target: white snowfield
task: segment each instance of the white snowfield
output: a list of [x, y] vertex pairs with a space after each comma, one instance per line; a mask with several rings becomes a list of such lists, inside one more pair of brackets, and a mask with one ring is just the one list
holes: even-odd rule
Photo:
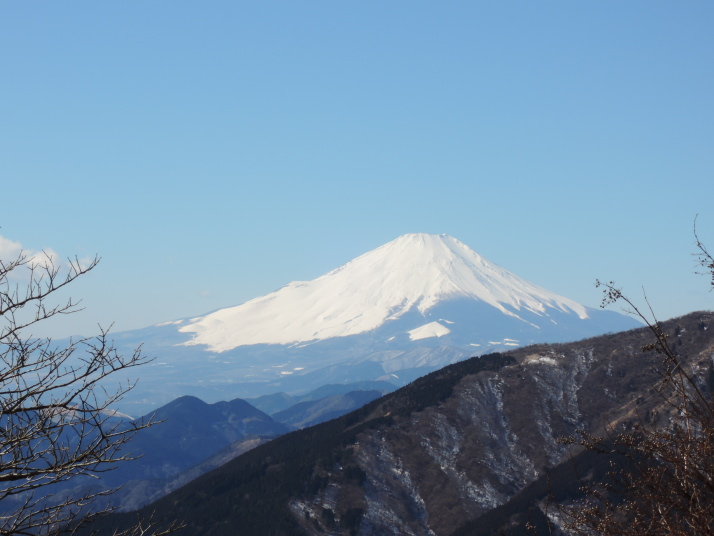
[[412, 341], [435, 337], [440, 337], [448, 334], [452, 331], [438, 322], [432, 322], [407, 332]]
[[[423, 314], [442, 301], [462, 297], [481, 300], [509, 316], [518, 317], [517, 312], [523, 310], [542, 315], [550, 308], [577, 315], [582, 319], [589, 317], [585, 307], [522, 279], [485, 259], [456, 239], [447, 235], [407, 234], [359, 257], [340, 267], [312, 281], [291, 283], [271, 294], [192, 320], [179, 331], [194, 334], [188, 345], [207, 345], [212, 352], [224, 352], [244, 345], [267, 344], [291, 344], [354, 335], [370, 331], [415, 309]], [[423, 332], [410, 333], [412, 340], [427, 336], [440, 336], [449, 332], [448, 327], [429, 325]]]

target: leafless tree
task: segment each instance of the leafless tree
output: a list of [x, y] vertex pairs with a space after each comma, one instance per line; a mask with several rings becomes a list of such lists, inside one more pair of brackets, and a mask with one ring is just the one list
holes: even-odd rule
[[699, 238], [696, 228], [696, 219], [695, 217], [694, 234], [698, 251], [695, 254], [699, 266], [704, 269], [704, 272], [697, 272], [701, 275], [704, 275], [710, 277], [710, 290], [714, 290], [714, 259]]
[[[577, 438], [567, 438], [566, 443], [572, 443], [620, 457], [625, 463], [612, 471], [607, 481], [586, 486], [586, 498], [565, 509], [567, 530], [571, 534], [594, 536], [714, 535], [714, 411], [711, 389], [701, 375], [711, 373], [712, 362], [697, 371], [669, 344], [669, 339], [649, 306], [647, 314], [642, 311], [611, 282], [598, 283], [604, 290], [604, 305], [623, 301], [631, 311], [646, 323], [653, 335], [653, 342], [641, 349], [646, 352], [655, 352], [661, 356], [660, 378], [656, 391], [660, 399], [658, 412], [652, 415], [640, 415], [629, 431], [615, 433], [609, 438], [594, 437], [584, 432]], [[714, 286], [714, 260], [697, 236], [695, 227], [698, 263], [712, 279]]]
[[[21, 251], [15, 258], [0, 263], [0, 535], [55, 535], [71, 527], [75, 530], [107, 509], [93, 506], [99, 498], [114, 491], [103, 489], [82, 492], [77, 497], [68, 492], [59, 493], [60, 484], [82, 476], [91, 476], [109, 470], [128, 457], [122, 448], [137, 430], [152, 425], [151, 420], [138, 422], [118, 419], [112, 409], [134, 383], [119, 384], [113, 391], [105, 388], [107, 377], [117, 372], [144, 364], [149, 360], [138, 349], [128, 356], [119, 355], [105, 329], [93, 338], [70, 339], [66, 344], [59, 345], [48, 338], [33, 337], [32, 332], [39, 324], [59, 315], [71, 314], [79, 310], [79, 303], [70, 299], [58, 301], [59, 292], [81, 276], [94, 269], [99, 261], [96, 257], [85, 265], [76, 258], [60, 264], [51, 254], [30, 255]], [[143, 522], [125, 534], [162, 534], [150, 530], [151, 523]]]

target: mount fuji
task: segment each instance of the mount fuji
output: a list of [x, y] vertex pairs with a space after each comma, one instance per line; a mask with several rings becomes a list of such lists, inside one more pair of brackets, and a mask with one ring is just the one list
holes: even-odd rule
[[209, 402], [238, 397], [254, 397], [281, 391], [299, 393], [327, 384], [367, 381], [388, 381], [397, 387], [431, 371], [467, 357], [539, 342], [564, 342], [640, 326], [634, 319], [618, 313], [590, 308], [531, 283], [488, 261], [464, 244], [448, 235], [406, 234], [314, 280], [306, 282], [293, 282], [270, 294], [199, 317], [168, 322], [144, 329], [115, 335], [116, 343], [127, 347], [142, 341], [145, 352], [158, 358], [143, 369], [139, 385], [124, 402], [137, 413], [187, 394], [198, 396]]

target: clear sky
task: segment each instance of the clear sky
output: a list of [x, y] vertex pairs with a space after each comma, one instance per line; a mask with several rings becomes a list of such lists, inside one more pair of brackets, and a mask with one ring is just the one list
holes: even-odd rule
[[664, 318], [714, 306], [704, 278], [695, 276], [693, 222], [697, 213], [699, 235], [714, 250], [714, 3], [705, 1], [413, 1], [184, 1], [180, 0], [39, 2], [0, 0], [0, 235], [32, 251], [48, 247], [62, 256], [102, 256], [100, 266], [71, 289], [87, 310], [47, 327], [41, 334], [95, 333], [97, 323], [124, 330], [203, 313], [268, 293], [293, 280], [310, 280], [407, 232], [445, 233], [456, 237], [493, 262], [543, 287], [591, 306], [600, 304], [595, 278], [613, 279], [639, 298], [644, 287], [656, 311]]

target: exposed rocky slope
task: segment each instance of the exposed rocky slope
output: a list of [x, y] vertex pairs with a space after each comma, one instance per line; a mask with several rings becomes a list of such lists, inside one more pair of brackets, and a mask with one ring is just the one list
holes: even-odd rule
[[[651, 340], [645, 328], [566, 344], [532, 346], [503, 354], [472, 359], [442, 369], [339, 419], [284, 436], [251, 451], [150, 506], [160, 520], [180, 517], [188, 523], [187, 534], [206, 535], [234, 534], [239, 528], [250, 534], [274, 534], [449, 535], [513, 499], [566, 459], [569, 451], [556, 440], [581, 428], [595, 432], [609, 426], [619, 426], [651, 410], [659, 401], [652, 391], [658, 364], [656, 355], [641, 353], [640, 348]], [[675, 348], [706, 384], [714, 356], [714, 321], [710, 313], [694, 313], [665, 323]], [[122, 519], [112, 518], [111, 527]]]

